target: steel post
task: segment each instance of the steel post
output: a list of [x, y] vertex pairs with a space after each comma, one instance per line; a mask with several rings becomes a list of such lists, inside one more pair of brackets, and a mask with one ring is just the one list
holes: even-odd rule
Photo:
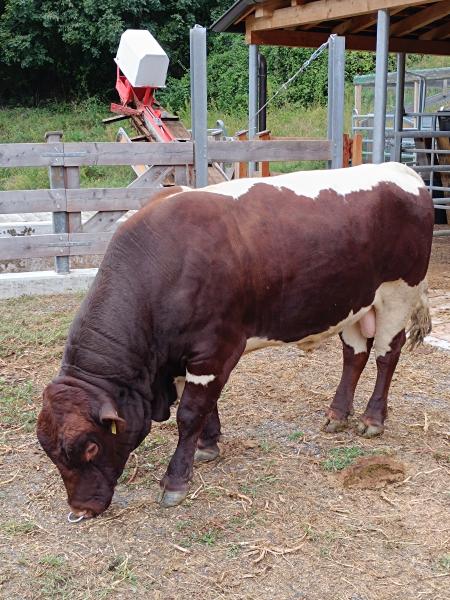
[[207, 63], [206, 40], [206, 28], [197, 25], [190, 30], [190, 64], [191, 86], [191, 105], [192, 135], [194, 143], [194, 151], [195, 183], [197, 188], [206, 186], [208, 183], [208, 169], [207, 146], [208, 141], [207, 128]]
[[373, 151], [373, 163], [382, 163], [385, 159], [385, 143], [386, 109], [387, 84], [388, 64], [389, 36], [390, 17], [389, 11], [384, 9], [378, 11], [377, 16], [376, 66], [375, 87], [374, 112]]
[[397, 53], [397, 68], [396, 85], [395, 108], [394, 135], [394, 146], [393, 153], [391, 153], [391, 159], [397, 162], [401, 162], [401, 155], [402, 139], [400, 135], [398, 135], [403, 129], [404, 105], [405, 75], [405, 60], [406, 56], [405, 53]]
[[[249, 121], [248, 132], [248, 138], [253, 139], [256, 135], [257, 131], [258, 93], [258, 46], [253, 44], [249, 45], [249, 86], [248, 109], [248, 117]], [[256, 166], [255, 162], [249, 162], [249, 177], [253, 176]]]
[[340, 168], [343, 164], [343, 144], [344, 122], [345, 71], [345, 38], [342, 36], [335, 36], [330, 39], [329, 50], [328, 110], [328, 136], [331, 141], [331, 150], [332, 154], [331, 165], [332, 168]]

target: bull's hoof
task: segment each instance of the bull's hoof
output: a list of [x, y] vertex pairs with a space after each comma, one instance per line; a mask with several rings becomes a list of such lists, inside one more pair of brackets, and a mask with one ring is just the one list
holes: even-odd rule
[[189, 490], [187, 489], [183, 491], [173, 491], [169, 490], [161, 489], [157, 497], [157, 501], [162, 508], [167, 508], [174, 507], [182, 503], [187, 496]]
[[348, 427], [348, 422], [346, 418], [341, 420], [329, 418], [325, 422], [324, 427], [323, 425], [323, 430], [328, 433], [337, 433], [343, 431]]
[[198, 464], [199, 463], [209, 462], [214, 460], [220, 455], [220, 451], [217, 445], [210, 448], [197, 448], [194, 457], [194, 462]]
[[357, 425], [357, 431], [360, 436], [367, 438], [372, 438], [383, 434], [384, 430], [384, 424], [368, 424], [361, 420]]

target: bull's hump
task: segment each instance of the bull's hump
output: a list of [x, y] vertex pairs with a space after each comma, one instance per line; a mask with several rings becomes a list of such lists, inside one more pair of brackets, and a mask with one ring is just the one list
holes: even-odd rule
[[345, 196], [352, 193], [372, 190], [381, 183], [393, 183], [406, 192], [418, 196], [424, 185], [422, 179], [411, 168], [399, 163], [392, 162], [376, 165], [368, 164], [350, 168], [329, 170], [311, 171], [302, 171], [275, 176], [268, 179], [254, 178], [237, 179], [205, 187], [201, 191], [228, 196], [237, 200], [248, 193], [255, 186], [266, 186], [278, 189], [288, 189], [300, 196], [315, 199], [325, 190], [331, 190], [341, 196]]

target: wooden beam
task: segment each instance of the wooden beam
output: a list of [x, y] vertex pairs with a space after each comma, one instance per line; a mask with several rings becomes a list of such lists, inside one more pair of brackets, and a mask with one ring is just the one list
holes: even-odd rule
[[225, 142], [221, 141], [208, 143], [208, 160], [217, 162], [276, 161], [321, 160], [329, 160], [331, 156], [330, 140], [321, 139], [309, 140], [297, 139], [290, 141], [270, 140], [266, 141], [254, 140], [247, 141]]
[[[345, 35], [346, 33], [350, 33], [354, 34], [364, 30], [377, 23], [377, 12], [366, 15], [364, 15], [357, 17], [351, 18], [344, 21], [338, 25], [333, 29], [333, 33], [340, 35]], [[397, 13], [402, 11], [404, 7], [399, 8], [390, 10], [390, 16], [394, 15]]]
[[256, 9], [254, 13], [256, 18], [267, 17], [271, 16], [275, 10], [281, 7], [286, 7], [287, 4], [285, 0], [269, 0], [260, 5], [256, 5]]
[[436, 27], [428, 31], [420, 36], [419, 39], [424, 40], [444, 40], [450, 36], [450, 20], [442, 25]]
[[353, 17], [364, 14], [376, 12], [381, 9], [395, 9], [403, 7], [409, 7], [431, 3], [435, 0], [393, 0], [339, 0], [317, 0], [304, 5], [281, 8], [274, 11], [273, 15], [257, 19], [251, 16], [246, 19], [246, 31], [262, 31], [287, 27], [304, 25], [312, 23]]
[[409, 34], [428, 25], [433, 22], [438, 20], [443, 17], [448, 15], [450, 11], [450, 0], [442, 0], [435, 4], [393, 24], [390, 29], [390, 36], [399, 37]]
[[[294, 47], [308, 47], [315, 48], [319, 46], [327, 40], [330, 34], [325, 32], [272, 30], [261, 32], [251, 32], [249, 38], [251, 43], [259, 45], [274, 45]], [[403, 38], [390, 38], [389, 43], [389, 51], [450, 56], [450, 41], [444, 40], [423, 40]], [[346, 50], [356, 50], [375, 51], [376, 47], [376, 35], [346, 35]]]

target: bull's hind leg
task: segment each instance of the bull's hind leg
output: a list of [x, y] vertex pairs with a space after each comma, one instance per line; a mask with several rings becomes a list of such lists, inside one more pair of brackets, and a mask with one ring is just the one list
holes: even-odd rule
[[217, 404], [208, 417], [204, 425], [199, 437], [194, 457], [195, 463], [207, 462], [211, 461], [218, 457], [220, 452], [219, 450], [218, 443], [221, 433], [221, 427]]
[[400, 356], [401, 350], [406, 340], [405, 329], [412, 313], [416, 308], [426, 288], [425, 280], [416, 286], [410, 286], [402, 280], [384, 283], [377, 292], [374, 303], [376, 314], [376, 330], [374, 342], [374, 348], [377, 366], [377, 378], [375, 388], [358, 426], [358, 432], [365, 437], [373, 437], [384, 432], [384, 424], [387, 414], [388, 394], [391, 381]]
[[402, 348], [406, 339], [405, 331], [403, 328], [392, 340], [390, 346], [392, 349], [382, 356], [378, 356], [376, 360], [377, 368], [377, 378], [374, 391], [371, 397], [358, 425], [358, 432], [365, 437], [373, 437], [381, 434], [384, 430], [384, 424], [387, 414], [388, 395], [390, 384], [398, 362]]
[[373, 339], [367, 339], [362, 333], [359, 324], [357, 323], [346, 328], [340, 335], [343, 346], [343, 369], [341, 379], [333, 400], [327, 412], [327, 418], [325, 423], [324, 430], [331, 433], [339, 432], [346, 428], [348, 423], [348, 416], [353, 413], [353, 401], [356, 387], [361, 374], [367, 362], [373, 341]]
[[[171, 459], [165, 475], [160, 484], [162, 489], [159, 501], [163, 507], [177, 506], [188, 495], [189, 483], [192, 476], [194, 457], [201, 434], [200, 448], [203, 441], [210, 443], [220, 433], [220, 426], [218, 422], [217, 403], [221, 392], [232, 370], [238, 361], [245, 347], [245, 339], [237, 341], [234, 347], [226, 354], [220, 352], [208, 359], [203, 358], [188, 362], [185, 386], [177, 413], [177, 420], [179, 435], [178, 445]], [[215, 347], [220, 348], [220, 341]], [[208, 345], [212, 343], [211, 335]]]

